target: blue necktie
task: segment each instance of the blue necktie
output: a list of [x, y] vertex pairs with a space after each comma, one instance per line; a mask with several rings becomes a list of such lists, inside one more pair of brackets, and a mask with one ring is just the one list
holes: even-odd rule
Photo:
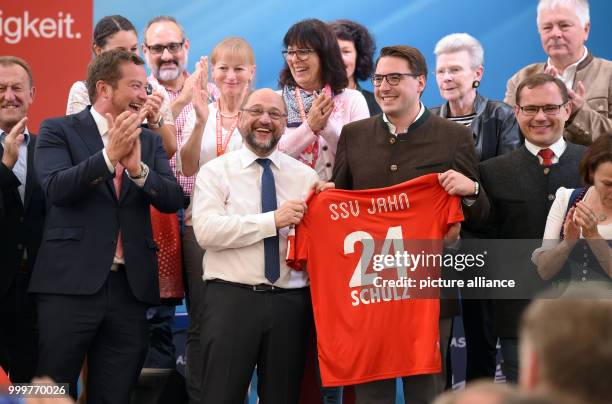
[[[261, 183], [261, 193], [262, 213], [277, 210], [277, 202], [274, 176], [270, 167], [271, 159], [256, 159], [257, 163], [263, 167]], [[276, 282], [280, 276], [279, 236], [277, 235], [270, 237], [264, 238], [265, 268], [265, 277], [272, 283]]]

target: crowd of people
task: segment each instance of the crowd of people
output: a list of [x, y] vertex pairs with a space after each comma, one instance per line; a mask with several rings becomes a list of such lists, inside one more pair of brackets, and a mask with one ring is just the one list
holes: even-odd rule
[[[612, 62], [593, 56], [585, 44], [590, 31], [588, 0], [539, 0], [536, 20], [547, 61], [524, 67], [509, 79], [504, 101], [493, 100], [477, 91], [484, 76], [484, 50], [477, 39], [466, 33], [451, 33], [435, 45], [435, 81], [445, 104], [433, 107], [420, 102], [429, 74], [423, 51], [405, 44], [383, 46], [375, 59], [376, 44], [368, 29], [355, 21], [306, 19], [293, 24], [282, 39], [284, 63], [276, 89], [254, 88], [257, 58], [246, 38], [225, 37], [188, 72], [190, 41], [180, 23], [172, 16], [156, 16], [145, 25], [140, 46], [136, 27], [122, 15], [105, 16], [96, 23], [87, 77], [71, 86], [64, 116], [44, 120], [37, 135], [27, 130], [28, 110], [35, 99], [35, 78], [26, 60], [13, 56], [0, 56], [0, 364], [12, 383], [29, 383], [37, 376], [68, 384], [72, 399], [90, 403], [128, 403], [143, 368], [175, 368], [175, 349], [172, 336], [175, 306], [185, 297], [188, 314], [185, 385], [189, 403], [243, 403], [254, 369], [258, 377], [258, 396], [262, 403], [299, 403], [308, 353], [314, 352], [314, 373], [322, 403], [341, 403], [353, 394], [356, 403], [395, 403], [397, 377], [402, 379], [405, 403], [611, 403], [612, 388], [605, 375], [612, 367], [612, 261]], [[517, 244], [511, 253], [522, 276], [536, 282], [554, 280], [556, 300], [496, 299], [408, 299], [377, 286], [366, 260], [369, 239], [384, 240], [383, 249], [398, 248], [397, 238], [442, 238], [449, 250], [462, 251], [462, 239], [539, 239], [536, 251]], [[454, 319], [462, 316], [467, 347], [465, 392], [443, 392], [451, 386], [449, 349]], [[494, 385], [498, 339], [508, 386]], [[360, 217], [358, 199], [371, 199], [373, 216]], [[355, 228], [330, 222], [319, 206], [332, 212], [331, 221], [355, 219]], [[355, 333], [370, 333], [381, 339], [367, 343]], [[369, 79], [375, 91], [362, 89], [360, 83]]]

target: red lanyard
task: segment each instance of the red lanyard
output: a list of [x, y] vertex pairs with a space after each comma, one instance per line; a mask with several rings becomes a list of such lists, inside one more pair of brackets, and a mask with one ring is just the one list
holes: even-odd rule
[[[301, 154], [305, 155], [304, 157], [300, 156], [299, 160], [310, 166], [310, 167], [314, 169], [318, 159], [319, 151], [319, 139], [317, 135], [316, 140], [305, 148]], [[296, 101], [298, 105], [300, 116], [303, 123], [307, 121], [307, 115], [304, 106], [299, 87], [295, 86], [295, 95]], [[308, 156], [313, 156], [309, 159]]]
[[222, 139], [222, 131], [223, 129], [221, 120], [220, 103], [218, 99], [215, 104], [217, 109], [216, 116], [216, 151], [217, 157], [224, 154], [231, 139], [232, 135], [238, 124], [239, 118], [239, 113], [237, 114], [234, 122], [228, 130], [227, 135], [224, 142]]

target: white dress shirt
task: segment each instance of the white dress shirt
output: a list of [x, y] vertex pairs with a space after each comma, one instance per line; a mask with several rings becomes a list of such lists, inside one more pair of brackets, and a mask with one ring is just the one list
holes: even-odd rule
[[[197, 176], [193, 197], [193, 227], [198, 242], [206, 251], [203, 262], [205, 279], [217, 279], [250, 285], [269, 284], [264, 272], [264, 239], [277, 234], [273, 212], [261, 213], [261, 177], [264, 169], [255, 161], [259, 158], [247, 146], [214, 159], [202, 166]], [[288, 200], [305, 200], [313, 186], [319, 178], [316, 172], [308, 166], [285, 154], [275, 150], [268, 158], [272, 161], [271, 168], [274, 175], [278, 207]], [[305, 272], [293, 270], [286, 265], [285, 260], [289, 227], [278, 229], [280, 260], [280, 277], [273, 285], [283, 288], [300, 288], [308, 285], [308, 277]]]
[[[393, 123], [392, 124], [384, 112], [383, 115], [383, 119], [385, 123], [386, 123], [390, 133], [395, 136], [397, 137], [398, 133], [398, 129]], [[415, 122], [423, 115], [425, 111], [425, 107], [423, 103], [419, 102], [420, 107], [417, 115], [411, 123], [410, 125]], [[403, 129], [407, 130], [407, 128], [399, 128], [399, 129]], [[401, 132], [399, 133], [403, 133], [405, 132]]]
[[[552, 163], [554, 164], [558, 163], [559, 159], [566, 149], [567, 145], [563, 137], [562, 137], [547, 148], [551, 149], [555, 155], [552, 158]], [[528, 151], [539, 159], [540, 164], [542, 164], [543, 158], [538, 155], [539, 151], [545, 148], [537, 146], [525, 139], [525, 145]]]
[[[584, 48], [584, 52], [581, 58], [576, 62], [570, 65], [561, 73], [557, 75], [557, 78], [564, 82], [567, 88], [571, 90], [573, 87], [578, 64], [579, 64], [587, 57], [588, 53], [586, 46]], [[553, 64], [550, 58], [548, 58], [547, 65], [550, 66]]]

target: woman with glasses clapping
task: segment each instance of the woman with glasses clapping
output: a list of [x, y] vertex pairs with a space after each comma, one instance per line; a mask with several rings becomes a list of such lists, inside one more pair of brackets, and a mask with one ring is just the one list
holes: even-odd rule
[[328, 181], [331, 177], [338, 139], [342, 128], [347, 123], [369, 117], [368, 107], [365, 99], [359, 91], [347, 89], [348, 80], [336, 38], [327, 25], [318, 19], [306, 19], [291, 26], [283, 39], [285, 48], [282, 52], [285, 59], [285, 64], [280, 74], [279, 84], [288, 109], [288, 118], [287, 129], [279, 143], [279, 149], [314, 168], [322, 180]]

